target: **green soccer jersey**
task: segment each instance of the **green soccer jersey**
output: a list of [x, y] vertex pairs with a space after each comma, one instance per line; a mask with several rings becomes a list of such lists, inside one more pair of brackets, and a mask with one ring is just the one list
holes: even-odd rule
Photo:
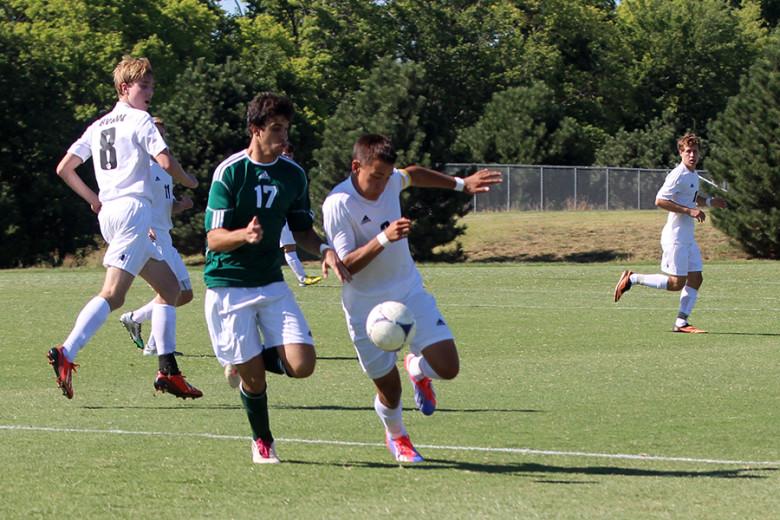
[[305, 231], [311, 229], [313, 224], [306, 174], [298, 164], [282, 156], [267, 164], [253, 161], [246, 152], [242, 151], [233, 155], [221, 163], [215, 171], [210, 189], [205, 219], [206, 232], [219, 228], [233, 230], [246, 227], [256, 215], [263, 231], [262, 240], [256, 244], [245, 244], [230, 252], [215, 252], [207, 249], [204, 276], [206, 287], [257, 287], [284, 280], [281, 268], [284, 260], [279, 242], [282, 229], [286, 221], [291, 231]]

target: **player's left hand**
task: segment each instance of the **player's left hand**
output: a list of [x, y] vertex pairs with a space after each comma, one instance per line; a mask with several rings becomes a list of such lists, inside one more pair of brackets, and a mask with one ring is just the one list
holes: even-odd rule
[[96, 201], [96, 202], [90, 204], [90, 207], [94, 214], [99, 214], [100, 211], [102, 207], [102, 203], [100, 201]]
[[502, 182], [502, 173], [494, 170], [482, 169], [469, 176], [464, 178], [464, 192], [468, 194], [475, 194], [481, 192], [486, 192], [490, 190], [490, 185], [497, 184]]
[[329, 268], [333, 269], [337, 277], [341, 282], [342, 284], [350, 282], [352, 278], [350, 271], [346, 267], [333, 249], [329, 248], [325, 250], [322, 262], [322, 273], [324, 278], [328, 278]]

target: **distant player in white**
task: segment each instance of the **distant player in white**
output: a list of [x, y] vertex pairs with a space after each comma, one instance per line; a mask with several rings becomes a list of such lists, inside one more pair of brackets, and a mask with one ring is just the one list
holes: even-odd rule
[[[173, 226], [171, 215], [193, 208], [193, 202], [190, 198], [185, 196], [178, 199], [173, 195], [173, 178], [155, 162], [151, 161], [151, 176], [153, 188], [153, 193], [151, 237], [164, 259], [173, 271], [179, 283], [180, 291], [176, 307], [180, 307], [192, 301], [194, 295], [188, 271], [179, 253], [173, 244], [170, 232]], [[144, 345], [141, 330], [141, 324], [151, 319], [153, 306], [162, 300], [157, 296], [145, 305], [133, 311], [125, 313], [120, 317], [120, 321], [129, 333], [135, 345], [146, 355], [166, 354], [158, 351], [158, 346], [154, 335], [150, 334], [149, 341]], [[166, 131], [163, 119], [154, 116], [153, 121], [164, 138]]]
[[[281, 232], [279, 245], [284, 254], [285, 260], [297, 279], [300, 287], [305, 287], [317, 284], [322, 280], [322, 276], [310, 276], [306, 274], [305, 269], [297, 254], [297, 245], [292, 233], [286, 223]], [[287, 141], [282, 155], [292, 160], [294, 153], [294, 147]]]
[[700, 139], [694, 134], [689, 133], [679, 139], [677, 145], [682, 162], [668, 174], [663, 185], [657, 193], [656, 206], [669, 212], [666, 224], [661, 235], [662, 256], [661, 269], [664, 274], [638, 274], [629, 270], [622, 273], [614, 291], [615, 303], [635, 284], [671, 291], [681, 291], [679, 311], [672, 331], [683, 333], [704, 333], [705, 331], [690, 324], [688, 320], [696, 302], [699, 289], [703, 281], [702, 272], [703, 263], [700, 251], [694, 237], [694, 229], [695, 221], [704, 222], [706, 215], [700, 208], [704, 206], [722, 208], [726, 208], [726, 201], [720, 197], [704, 196], [699, 193], [699, 177], [695, 170], [700, 154]]
[[352, 275], [352, 282], [343, 285], [342, 302], [349, 332], [364, 371], [374, 382], [377, 391], [374, 401], [374, 407], [386, 430], [386, 445], [398, 462], [420, 462], [422, 458], [412, 445], [402, 419], [400, 375], [396, 367], [397, 353], [382, 351], [371, 342], [365, 329], [366, 316], [376, 304], [388, 300], [401, 301], [413, 312], [417, 325], [417, 331], [405, 360], [405, 367], [414, 386], [416, 405], [426, 416], [435, 412], [436, 400], [430, 379], [453, 379], [459, 373], [459, 358], [452, 334], [436, 305], [434, 297], [424, 289], [421, 277], [410, 254], [407, 237], [412, 225], [411, 221], [401, 215], [400, 192], [409, 186], [452, 189], [472, 194], [489, 190], [489, 185], [501, 182], [501, 173], [484, 169], [463, 180], [415, 165], [400, 170], [394, 168], [396, 153], [390, 140], [383, 135], [367, 134], [358, 139], [353, 150], [351, 176], [335, 187], [325, 200], [323, 207], [324, 227], [330, 242]]
[[[109, 246], [102, 262], [107, 269], [103, 288], [81, 311], [71, 332], [64, 342], [48, 352], [49, 361], [54, 369], [58, 385], [67, 398], [73, 398], [72, 373], [77, 365], [73, 363], [79, 351], [104, 323], [110, 312], [122, 306], [127, 292], [135, 277], [141, 275], [155, 290], [162, 300], [153, 307], [153, 333], [168, 354], [158, 357], [160, 368], [153, 384], [157, 390], [169, 392], [179, 397], [201, 397], [200, 391], [188, 384], [180, 372], [172, 353], [175, 349], [175, 306], [179, 293], [179, 285], [172, 271], [148, 236], [151, 223], [152, 186], [150, 175], [150, 158], [154, 158], [175, 180], [189, 187], [197, 185], [169, 152], [167, 146], [147, 111], [154, 92], [154, 80], [148, 59], [125, 56], [114, 70], [114, 83], [119, 99], [112, 111], [96, 120], [70, 148], [57, 167], [57, 174], [98, 213], [101, 232]], [[77, 174], [76, 168], [91, 157], [93, 161], [99, 195], [87, 186]]]

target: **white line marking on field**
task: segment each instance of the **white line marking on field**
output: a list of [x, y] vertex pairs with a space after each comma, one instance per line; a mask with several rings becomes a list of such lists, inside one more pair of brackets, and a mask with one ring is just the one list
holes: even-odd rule
[[[622, 460], [695, 463], [705, 464], [759, 466], [780, 466], [780, 461], [754, 461], [646, 455], [642, 454], [615, 454], [573, 451], [543, 450], [527, 448], [507, 448], [416, 444], [418, 448], [437, 450], [507, 453], [525, 455], [560, 456]], [[28, 431], [62, 433], [104, 434], [125, 435], [176, 437], [191, 437], [218, 440], [250, 440], [248, 436], [229, 435], [205, 433], [138, 431], [115, 429], [65, 428], [21, 425], [0, 425], [0, 430], [13, 431]], [[315, 439], [276, 438], [279, 442], [322, 445], [364, 447], [384, 447], [384, 443]]]

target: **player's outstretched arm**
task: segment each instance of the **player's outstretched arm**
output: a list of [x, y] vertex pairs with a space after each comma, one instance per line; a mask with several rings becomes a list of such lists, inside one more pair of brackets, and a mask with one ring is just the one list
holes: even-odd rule
[[83, 163], [82, 159], [78, 156], [71, 153], [67, 153], [60, 162], [56, 169], [57, 175], [63, 179], [69, 187], [85, 200], [90, 206], [93, 212], [97, 214], [100, 210], [101, 206], [98, 196], [93, 190], [86, 185], [76, 172], [76, 168]]
[[698, 206], [703, 207], [712, 207], [719, 208], [723, 209], [727, 207], [727, 203], [725, 199], [715, 196], [707, 196], [697, 195], [696, 201]]
[[186, 187], [191, 188], [197, 187], [198, 183], [197, 179], [192, 175], [185, 172], [178, 161], [170, 153], [167, 148], [154, 158], [157, 163], [168, 173], [170, 174], [174, 181], [181, 184]]
[[435, 188], [451, 189], [464, 192], [468, 194], [474, 194], [489, 191], [490, 185], [502, 182], [502, 176], [500, 172], [486, 169], [481, 170], [463, 179], [455, 177], [427, 168], [417, 165], [411, 165], [404, 168], [410, 178], [412, 187]]

